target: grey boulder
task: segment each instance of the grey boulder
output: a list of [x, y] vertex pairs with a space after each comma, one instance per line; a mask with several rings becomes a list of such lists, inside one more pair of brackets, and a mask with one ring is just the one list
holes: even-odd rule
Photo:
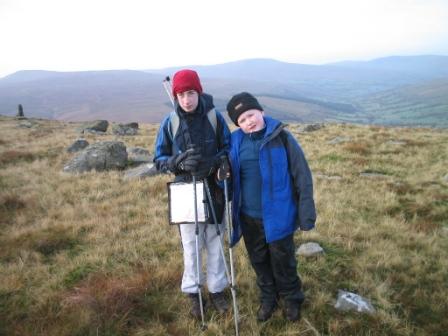
[[104, 171], [118, 169], [124, 169], [127, 164], [127, 153], [125, 145], [121, 142], [113, 141], [105, 141], [93, 144], [87, 147], [68, 163], [63, 169], [64, 172], [75, 173], [80, 173], [93, 170], [100, 171]]

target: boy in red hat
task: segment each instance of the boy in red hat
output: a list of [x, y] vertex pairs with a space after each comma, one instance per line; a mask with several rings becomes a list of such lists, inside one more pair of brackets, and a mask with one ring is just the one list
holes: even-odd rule
[[[186, 69], [177, 72], [173, 78], [172, 92], [175, 103], [175, 111], [166, 117], [161, 123], [156, 140], [154, 161], [158, 170], [164, 172], [168, 171], [176, 175], [174, 182], [191, 182], [193, 174], [198, 180], [206, 179], [211, 191], [212, 199], [220, 228], [223, 233], [223, 227], [221, 223], [224, 207], [222, 191], [216, 183], [213, 174], [219, 165], [221, 156], [228, 152], [230, 140], [230, 131], [222, 115], [214, 109], [213, 99], [211, 95], [204, 94], [201, 83], [196, 71]], [[222, 313], [228, 310], [228, 305], [223, 291], [228, 285], [225, 269], [224, 261], [220, 252], [220, 238], [217, 234], [215, 227], [207, 224], [199, 224], [199, 259], [201, 264], [202, 249], [206, 249], [207, 257], [207, 286], [210, 293], [210, 298], [217, 311]], [[180, 224], [180, 229], [183, 249], [184, 267], [181, 290], [191, 298], [191, 313], [196, 318], [201, 318], [199, 299], [199, 289], [196, 282], [197, 272], [196, 264], [195, 225], [187, 224]], [[200, 273], [201, 285], [205, 275]]]

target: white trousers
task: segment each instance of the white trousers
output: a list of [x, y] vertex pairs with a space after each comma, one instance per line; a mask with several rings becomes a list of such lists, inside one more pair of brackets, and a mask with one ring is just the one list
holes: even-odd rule
[[[198, 237], [199, 245], [200, 283], [202, 286], [205, 278], [202, 265], [202, 259], [203, 249], [206, 253], [206, 275], [208, 291], [212, 293], [222, 292], [228, 285], [228, 282], [225, 271], [224, 261], [221, 254], [220, 245], [225, 233], [223, 224], [219, 224], [220, 232], [220, 238], [216, 232], [216, 228], [215, 224], [199, 224], [199, 233]], [[198, 293], [197, 285], [196, 250], [196, 245], [195, 224], [181, 224], [180, 228], [183, 248], [184, 270], [181, 287], [182, 292], [187, 293]]]

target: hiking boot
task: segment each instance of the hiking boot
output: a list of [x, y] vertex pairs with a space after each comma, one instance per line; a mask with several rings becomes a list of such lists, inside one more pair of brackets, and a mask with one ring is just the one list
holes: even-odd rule
[[299, 303], [295, 302], [285, 302], [285, 309], [284, 314], [287, 320], [292, 321], [298, 321], [300, 318], [301, 306]]
[[[201, 320], [201, 311], [200, 307], [199, 294], [197, 293], [191, 293], [187, 296], [189, 296], [191, 305], [190, 312], [193, 317], [199, 320]], [[203, 297], [203, 302], [204, 314], [205, 312], [205, 301]]]
[[216, 293], [210, 293], [210, 298], [217, 312], [221, 314], [226, 312], [229, 308], [229, 306], [226, 298], [224, 292], [220, 292]]
[[262, 302], [257, 312], [257, 320], [261, 322], [267, 321], [272, 315], [276, 309], [278, 307], [277, 306], [276, 302]]

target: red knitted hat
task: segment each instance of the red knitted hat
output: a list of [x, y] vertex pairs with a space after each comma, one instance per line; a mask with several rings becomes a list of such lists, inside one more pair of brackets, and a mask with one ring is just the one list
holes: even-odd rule
[[195, 71], [186, 69], [185, 70], [181, 70], [176, 73], [173, 78], [173, 82], [172, 91], [174, 98], [176, 98], [177, 94], [190, 90], [195, 90], [199, 95], [202, 94], [202, 87], [198, 75]]

